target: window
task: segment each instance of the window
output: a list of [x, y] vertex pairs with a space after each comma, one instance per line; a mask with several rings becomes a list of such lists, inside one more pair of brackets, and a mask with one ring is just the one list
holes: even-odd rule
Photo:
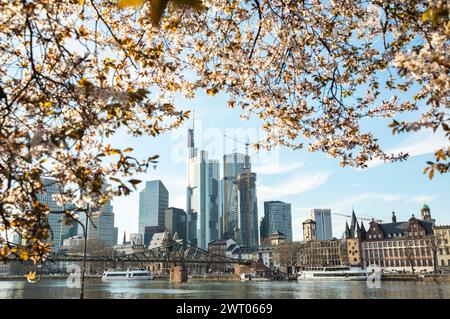
[[443, 259], [441, 261], [441, 266], [445, 266], [445, 263]]

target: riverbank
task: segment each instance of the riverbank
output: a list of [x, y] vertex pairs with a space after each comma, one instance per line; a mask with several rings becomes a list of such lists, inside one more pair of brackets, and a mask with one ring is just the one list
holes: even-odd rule
[[[384, 281], [401, 281], [406, 282], [411, 281], [440, 282], [450, 282], [450, 274], [428, 274], [424, 275], [410, 274], [390, 274], [388, 275], [382, 275], [381, 280]], [[189, 281], [202, 281], [217, 282], [236, 281], [240, 281], [240, 276], [235, 274], [206, 274], [204, 275], [189, 275]], [[0, 276], [0, 281], [21, 280], [25, 279], [26, 275], [10, 275], [6, 276]], [[39, 279], [64, 279], [68, 278], [68, 274], [56, 274], [52, 275], [41, 275]], [[86, 274], [85, 279], [100, 279], [102, 275], [98, 274], [92, 275], [93, 274]], [[154, 278], [156, 280], [169, 281], [169, 275], [159, 275]], [[297, 280], [294, 278], [280, 280], [283, 281], [288, 281]], [[280, 281], [278, 280], [271, 280], [264, 277], [264, 281]], [[258, 281], [257, 279], [253, 281]]]
[[425, 275], [417, 274], [392, 274], [388, 275], [383, 275], [380, 280], [387, 281], [416, 281], [437, 282], [450, 282], [450, 274], [423, 274]]
[[[26, 275], [9, 275], [5, 276], [0, 276], [0, 281], [19, 280], [24, 279], [28, 276]], [[68, 274], [56, 274], [52, 275], [39, 275], [40, 279], [64, 279], [68, 278]], [[85, 277], [87, 279], [99, 279], [103, 276], [101, 275], [96, 275], [86, 274]]]

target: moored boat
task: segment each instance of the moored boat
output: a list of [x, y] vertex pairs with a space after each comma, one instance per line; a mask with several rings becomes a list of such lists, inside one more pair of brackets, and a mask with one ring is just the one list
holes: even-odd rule
[[317, 280], [328, 281], [353, 280], [367, 280], [367, 279], [371, 272], [360, 267], [336, 266], [332, 267], [319, 267], [309, 268], [305, 270], [299, 272], [297, 279], [299, 281]]
[[145, 270], [132, 270], [120, 271], [108, 270], [103, 273], [102, 280], [135, 280], [150, 280], [154, 279], [154, 277], [149, 271]]

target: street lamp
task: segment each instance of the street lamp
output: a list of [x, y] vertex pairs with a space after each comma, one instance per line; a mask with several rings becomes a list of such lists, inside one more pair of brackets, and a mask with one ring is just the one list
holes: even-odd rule
[[83, 228], [84, 236], [84, 245], [83, 258], [82, 275], [81, 282], [80, 299], [84, 299], [84, 287], [85, 279], [86, 265], [87, 247], [88, 227], [89, 221], [90, 205], [91, 204], [87, 203], [87, 208], [88, 209], [84, 210], [85, 214], [85, 225], [81, 224]]

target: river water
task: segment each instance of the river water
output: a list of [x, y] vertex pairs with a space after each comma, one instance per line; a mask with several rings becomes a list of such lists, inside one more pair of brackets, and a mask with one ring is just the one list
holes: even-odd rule
[[[141, 298], [145, 299], [158, 298], [180, 299], [211, 298], [235, 298], [240, 299], [251, 298], [257, 299], [261, 298], [314, 299], [391, 298], [427, 298], [450, 299], [450, 283], [414, 282], [391, 282], [383, 281], [380, 288], [368, 288], [366, 282], [298, 282], [294, 281], [288, 282], [236, 282], [232, 281], [222, 282], [191, 282], [183, 284], [172, 284], [166, 281], [139, 281], [103, 282], [99, 279], [88, 279], [85, 285], [85, 298], [121, 298], [134, 299]], [[44, 279], [37, 283], [31, 284], [23, 280], [0, 281], [0, 298], [23, 298], [27, 299], [40, 298], [79, 298], [79, 288], [67, 288], [66, 279]]]

